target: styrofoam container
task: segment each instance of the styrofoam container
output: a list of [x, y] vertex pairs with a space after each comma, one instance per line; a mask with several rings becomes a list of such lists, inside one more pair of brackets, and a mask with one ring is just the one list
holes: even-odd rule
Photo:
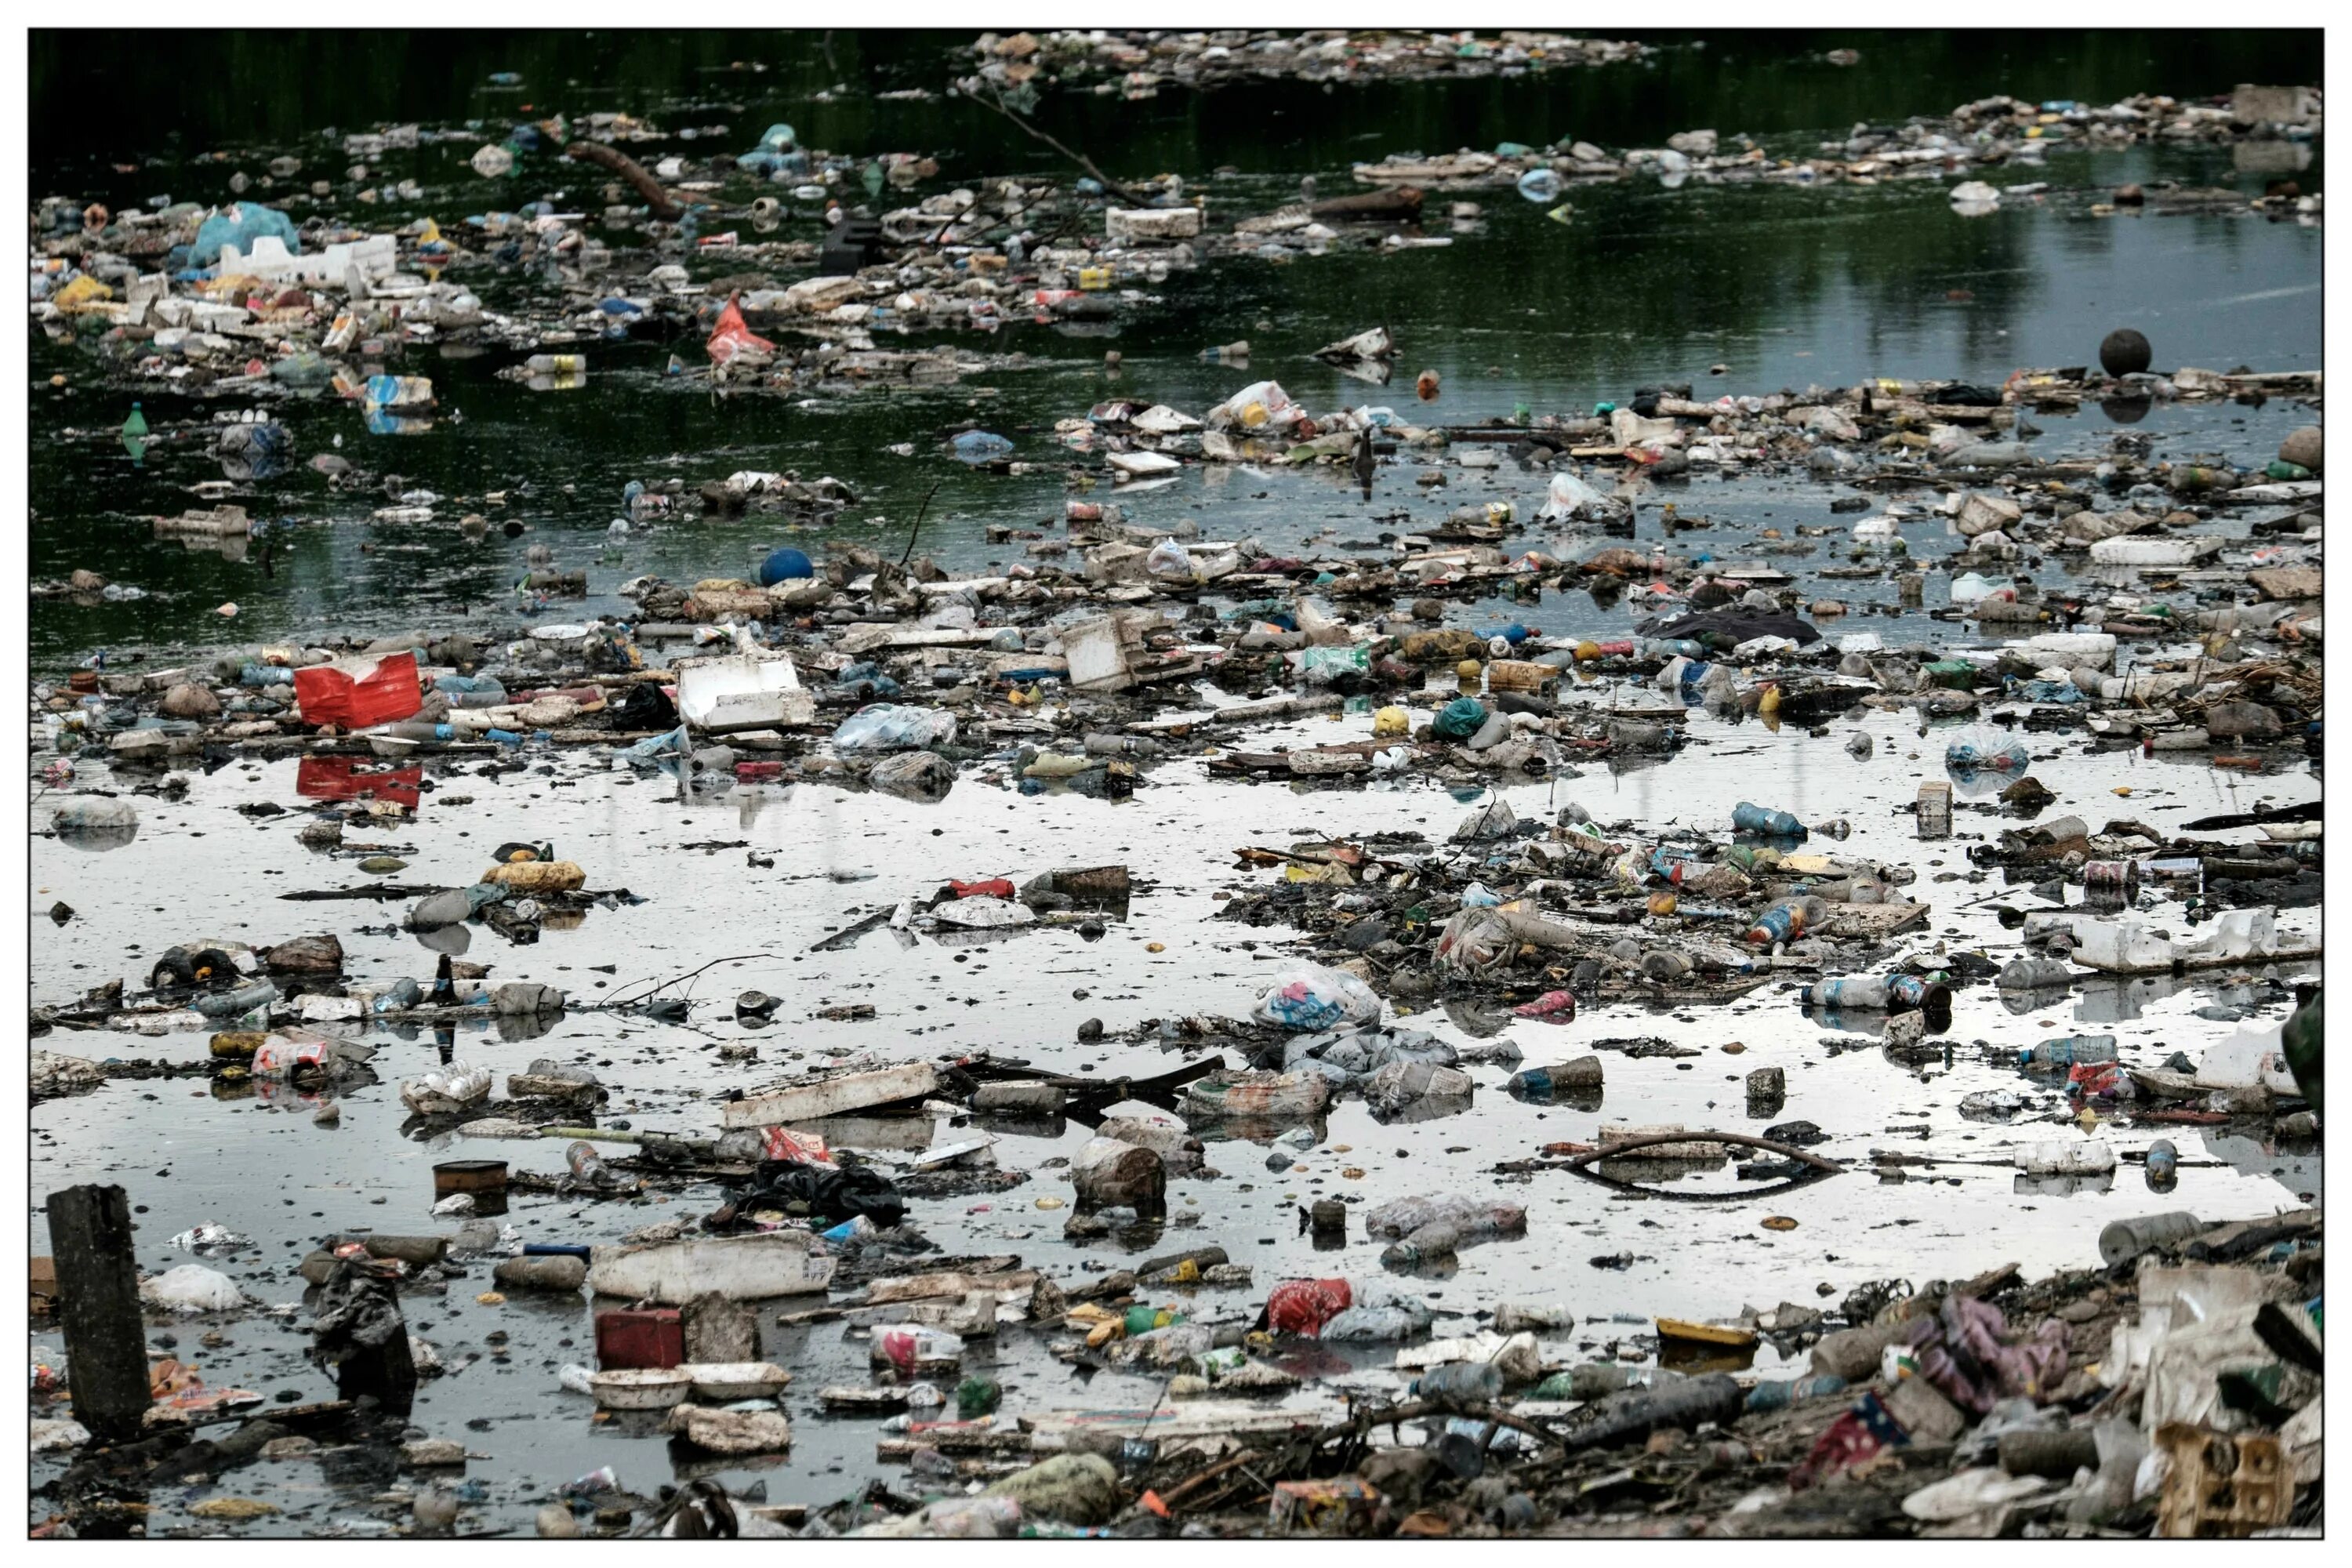
[[772, 1396], [791, 1382], [791, 1373], [773, 1363], [751, 1362], [715, 1363], [686, 1363], [676, 1370], [688, 1373], [695, 1395], [700, 1399], [724, 1402]]
[[689, 728], [714, 734], [759, 729], [808, 726], [815, 721], [814, 695], [801, 688], [794, 665], [789, 655], [740, 654], [683, 661], [677, 666], [677, 712]]
[[385, 233], [349, 243], [334, 244], [313, 255], [296, 255], [289, 252], [282, 238], [269, 235], [256, 236], [251, 255], [242, 253], [233, 245], [223, 245], [220, 260], [220, 277], [252, 276], [265, 280], [342, 285], [354, 267], [370, 282], [392, 273], [397, 266], [397, 240]]
[[684, 1367], [675, 1368], [635, 1368], [597, 1372], [590, 1378], [591, 1389], [601, 1406], [611, 1409], [649, 1410], [672, 1408], [685, 1401], [694, 1382]]

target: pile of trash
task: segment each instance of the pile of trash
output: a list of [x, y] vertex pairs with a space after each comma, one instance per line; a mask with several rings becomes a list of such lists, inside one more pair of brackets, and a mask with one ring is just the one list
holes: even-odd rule
[[[1943, 116], [1914, 116], [1897, 126], [1860, 124], [1843, 139], [1821, 142], [1812, 152], [1701, 128], [1675, 133], [1662, 146], [1612, 151], [1580, 138], [1538, 148], [1514, 142], [1442, 154], [1399, 153], [1352, 167], [1359, 183], [1445, 191], [1510, 188], [1532, 202], [1551, 202], [1574, 185], [1653, 177], [1668, 189], [1696, 184], [1942, 182], [1959, 173], [2007, 170], [2043, 173], [2049, 153], [2066, 151], [2115, 152], [2143, 145], [2229, 145], [2247, 171], [2290, 174], [2307, 166], [2323, 128], [2322, 99], [2315, 89], [2248, 86], [2229, 101], [2190, 102], [2144, 93], [2101, 107], [2062, 100], [2031, 103], [2001, 94], [1960, 106]], [[2252, 200], [2234, 189], [2129, 184], [2116, 187], [2090, 208], [2096, 216], [2145, 209], [2159, 213], [2266, 213], [2317, 221], [2325, 200], [2289, 181]], [[2009, 201], [2042, 196], [2053, 187], [2039, 180], [1999, 185], [1970, 178], [1952, 186], [1950, 200], [1966, 216], [1985, 216]]]
[[1063, 87], [1137, 100], [1151, 98], [1163, 86], [1204, 90], [1238, 82], [1280, 80], [1336, 84], [1526, 76], [1555, 68], [1640, 59], [1656, 53], [1649, 45], [1515, 30], [1482, 37], [1468, 31], [1312, 30], [1295, 33], [1243, 29], [1190, 33], [1077, 31], [983, 33], [970, 47], [980, 61], [976, 81], [999, 89]]

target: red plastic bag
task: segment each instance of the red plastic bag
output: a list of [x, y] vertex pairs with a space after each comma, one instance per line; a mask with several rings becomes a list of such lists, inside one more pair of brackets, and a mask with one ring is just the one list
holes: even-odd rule
[[325, 800], [381, 799], [415, 811], [421, 804], [422, 766], [394, 768], [373, 767], [364, 760], [347, 756], [305, 756], [299, 762], [295, 793], [301, 797]]
[[1000, 878], [982, 880], [967, 881], [951, 879], [947, 885], [957, 900], [983, 895], [1011, 900], [1015, 895], [1016, 889], [1008, 879]]
[[2084, 1096], [2113, 1098], [2116, 1095], [2120, 1080], [2119, 1064], [2113, 1062], [2074, 1064], [2070, 1068], [2067, 1088], [2069, 1094], [2077, 1098]]
[[1804, 1461], [1788, 1475], [1790, 1490], [1803, 1490], [1825, 1478], [1865, 1465], [1891, 1448], [1909, 1446], [1910, 1436], [1874, 1393], [1864, 1394], [1822, 1433]]
[[1516, 1016], [1559, 1024], [1569, 1024], [1575, 1017], [1576, 1001], [1572, 994], [1564, 990], [1547, 992], [1536, 1000], [1513, 1009]]
[[332, 724], [353, 729], [405, 720], [419, 711], [423, 700], [415, 653], [404, 650], [397, 653], [343, 660], [296, 669], [292, 680], [302, 721], [314, 725]]
[[834, 1163], [824, 1140], [819, 1135], [795, 1131], [781, 1127], [770, 1127], [763, 1130], [763, 1143], [766, 1159], [830, 1166]]
[[706, 346], [714, 364], [722, 368], [746, 349], [772, 353], [775, 344], [751, 332], [740, 312], [737, 295], [730, 294], [730, 300], [719, 316], [714, 331]]
[[1318, 1336], [1323, 1326], [1352, 1304], [1352, 1289], [1345, 1279], [1287, 1280], [1270, 1290], [1266, 1305], [1267, 1326], [1274, 1331]]

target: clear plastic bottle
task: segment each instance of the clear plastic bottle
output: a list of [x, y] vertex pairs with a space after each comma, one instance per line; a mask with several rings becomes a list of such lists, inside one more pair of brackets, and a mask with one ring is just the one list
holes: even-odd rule
[[1412, 1384], [1411, 1394], [1421, 1400], [1452, 1406], [1489, 1405], [1500, 1393], [1504, 1384], [1501, 1370], [1490, 1362], [1456, 1362], [1424, 1371]]
[[235, 1018], [274, 1005], [278, 994], [275, 984], [266, 980], [253, 982], [230, 991], [205, 994], [194, 998], [192, 1005], [198, 1013], [214, 1019]]
[[2029, 1070], [2063, 1071], [2074, 1066], [2115, 1061], [2118, 1059], [2115, 1035], [2081, 1035], [2047, 1039], [2019, 1052], [2019, 1066]]

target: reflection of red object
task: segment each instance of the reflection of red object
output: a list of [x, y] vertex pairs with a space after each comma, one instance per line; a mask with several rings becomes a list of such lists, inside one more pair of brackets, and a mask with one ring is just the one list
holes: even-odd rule
[[314, 756], [299, 759], [295, 793], [305, 798], [332, 800], [379, 798], [415, 811], [421, 802], [422, 766], [383, 768], [371, 765], [366, 759], [345, 756]]
[[395, 721], [415, 715], [423, 702], [415, 653], [404, 651], [373, 658], [356, 658], [296, 669], [292, 679], [302, 721], [314, 725], [334, 724], [352, 729]]
[[948, 886], [957, 899], [982, 896], [1009, 900], [1014, 897], [1015, 889], [1009, 879], [999, 878], [991, 879], [969, 881], [950, 879]]
[[734, 768], [738, 781], [751, 782], [782, 778], [784, 766], [781, 762], [761, 761], [758, 762], [739, 762]]

